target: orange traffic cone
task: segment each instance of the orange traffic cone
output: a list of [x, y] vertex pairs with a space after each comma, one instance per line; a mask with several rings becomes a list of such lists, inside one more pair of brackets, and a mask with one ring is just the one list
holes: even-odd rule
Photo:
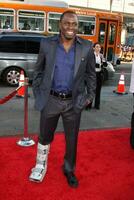
[[112, 91], [118, 94], [127, 94], [125, 87], [125, 83], [124, 74], [122, 73], [120, 77], [118, 85], [116, 90]]
[[25, 83], [24, 71], [22, 70], [21, 70], [19, 82], [19, 85], [20, 89], [18, 89], [16, 96], [17, 97], [24, 97], [25, 95], [25, 87], [24, 83]]

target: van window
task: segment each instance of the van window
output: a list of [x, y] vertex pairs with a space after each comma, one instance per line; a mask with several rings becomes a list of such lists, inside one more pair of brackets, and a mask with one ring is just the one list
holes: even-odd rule
[[0, 52], [4, 52], [17, 53], [25, 53], [25, 42], [24, 38], [15, 36], [15, 37], [8, 36], [4, 36], [0, 38]]
[[41, 38], [42, 37], [29, 37], [25, 38], [26, 40], [26, 53], [37, 54], [39, 53], [40, 44]]

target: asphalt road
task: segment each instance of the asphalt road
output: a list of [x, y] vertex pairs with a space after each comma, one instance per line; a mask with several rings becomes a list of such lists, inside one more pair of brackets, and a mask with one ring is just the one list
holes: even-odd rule
[[[101, 99], [101, 109], [99, 110], [92, 109], [89, 111], [83, 111], [82, 116], [80, 128], [82, 130], [92, 129], [117, 128], [130, 127], [130, 123], [132, 110], [133, 106], [132, 105], [132, 94], [129, 93], [129, 88], [130, 75], [131, 63], [129, 63], [128, 66], [124, 65], [121, 66], [116, 69], [116, 73], [114, 79], [109, 81], [104, 84], [102, 88]], [[14, 97], [6, 103], [0, 106], [0, 136], [17, 135], [23, 135], [24, 131], [24, 99]], [[34, 134], [38, 133], [39, 121], [39, 112], [34, 110], [34, 100], [31, 87], [29, 87], [29, 93], [30, 97], [28, 99], [28, 134]], [[128, 94], [124, 95], [119, 95], [113, 92], [117, 87], [119, 77], [122, 69], [129, 69], [124, 72], [126, 80], [126, 74], [127, 76], [126, 91], [128, 91]], [[0, 98], [4, 97], [14, 90], [14, 88], [8, 87], [3, 86], [5, 85], [0, 84]], [[60, 118], [56, 132], [63, 131], [62, 120]]]

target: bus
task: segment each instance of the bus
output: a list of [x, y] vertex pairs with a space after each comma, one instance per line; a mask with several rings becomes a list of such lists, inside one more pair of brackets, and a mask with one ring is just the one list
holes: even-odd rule
[[106, 59], [114, 64], [114, 65], [119, 64], [121, 52], [121, 34], [123, 18], [120, 13], [111, 13], [109, 12], [92, 10], [88, 8], [70, 7], [65, 3], [50, 1], [38, 4], [33, 2], [34, 3], [29, 3], [10, 1], [6, 2], [0, 1], [0, 32], [6, 31], [21, 32], [34, 32], [43, 34], [47, 35], [51, 35], [58, 34], [58, 27], [60, 16], [64, 11], [69, 9], [73, 10], [77, 13], [79, 20], [79, 26], [78, 35], [81, 37], [92, 41], [93, 43], [98, 42], [101, 44], [103, 54]]

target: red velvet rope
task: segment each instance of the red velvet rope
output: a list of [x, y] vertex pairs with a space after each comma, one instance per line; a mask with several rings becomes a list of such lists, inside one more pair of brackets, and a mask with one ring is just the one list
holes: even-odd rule
[[[13, 97], [15, 96], [17, 92], [20, 88], [19, 86], [18, 88], [7, 96], [3, 97], [5, 98], [0, 99], [0, 104], [3, 104], [8, 101]], [[22, 86], [21, 85], [21, 87], [22, 87]]]

